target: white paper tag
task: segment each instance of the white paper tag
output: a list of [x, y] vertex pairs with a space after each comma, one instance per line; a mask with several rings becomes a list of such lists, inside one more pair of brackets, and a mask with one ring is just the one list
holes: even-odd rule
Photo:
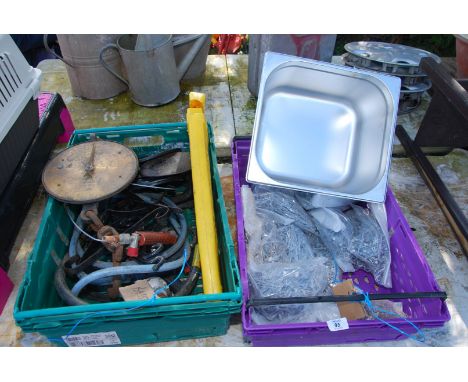
[[78, 335], [62, 336], [62, 338], [66, 344], [70, 347], [78, 347], [99, 346], [120, 345], [121, 343], [120, 339], [115, 331], [108, 332], [104, 332], [83, 334]]
[[348, 321], [347, 321], [346, 317], [341, 317], [343, 318], [335, 319], [327, 321], [327, 324], [330, 331], [336, 331], [345, 330], [349, 329]]

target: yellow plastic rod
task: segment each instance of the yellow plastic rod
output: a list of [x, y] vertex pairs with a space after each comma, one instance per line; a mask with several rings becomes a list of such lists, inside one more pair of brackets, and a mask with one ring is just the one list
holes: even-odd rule
[[198, 243], [201, 266], [204, 294], [214, 294], [222, 292], [218, 255], [218, 245], [214, 211], [209, 154], [209, 148], [208, 131], [204, 113], [205, 101], [205, 94], [199, 93], [191, 92], [189, 96], [189, 107], [187, 110], [187, 125], [189, 137], [195, 212]]

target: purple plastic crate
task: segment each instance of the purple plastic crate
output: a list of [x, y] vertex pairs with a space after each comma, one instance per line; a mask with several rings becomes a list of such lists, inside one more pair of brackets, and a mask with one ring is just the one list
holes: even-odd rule
[[[237, 219], [238, 248], [243, 299], [242, 318], [244, 336], [255, 346], [290, 346], [335, 344], [405, 339], [405, 336], [377, 320], [363, 320], [349, 321], [349, 330], [330, 332], [325, 322], [265, 325], [257, 325], [252, 322], [249, 311], [245, 308], [249, 295], [249, 289], [247, 273], [247, 256], [244, 229], [241, 186], [247, 183], [245, 178], [250, 148], [250, 138], [234, 139], [232, 147], [233, 177]], [[361, 270], [353, 273], [345, 273], [342, 278], [351, 278], [361, 289], [370, 293], [387, 293], [429, 291], [441, 291], [422, 251], [401, 210], [390, 188], [388, 188], [385, 205], [387, 210], [392, 260], [391, 268], [393, 288], [386, 288], [376, 285], [372, 275]], [[408, 318], [420, 328], [440, 327], [451, 318], [447, 306], [441, 299], [407, 299], [402, 301], [404, 311]], [[402, 319], [394, 318], [386, 321], [408, 333], [414, 333], [415, 329]]]

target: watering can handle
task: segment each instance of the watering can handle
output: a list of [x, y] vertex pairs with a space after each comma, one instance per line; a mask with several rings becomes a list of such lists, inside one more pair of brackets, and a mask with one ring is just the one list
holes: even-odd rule
[[[207, 40], [211, 38], [211, 35], [199, 35], [196, 42], [193, 45], [189, 51], [178, 65], [178, 74], [180, 81], [187, 71], [190, 65], [193, 61], [200, 50], [206, 44]], [[176, 44], [176, 46], [180, 44]]]
[[55, 57], [63, 62], [67, 65], [71, 67], [74, 67], [71, 63], [67, 62], [64, 58], [59, 55], [53, 50], [49, 47], [48, 42], [48, 34], [44, 34], [43, 37], [43, 43], [46, 50]]
[[99, 57], [100, 62], [103, 66], [103, 67], [120, 80], [128, 86], [129, 86], [129, 84], [126, 79], [125, 79], [120, 75], [113, 70], [105, 61], [103, 55], [108, 49], [116, 49], [118, 52], [118, 46], [114, 43], [109, 43], [102, 48], [100, 52]]

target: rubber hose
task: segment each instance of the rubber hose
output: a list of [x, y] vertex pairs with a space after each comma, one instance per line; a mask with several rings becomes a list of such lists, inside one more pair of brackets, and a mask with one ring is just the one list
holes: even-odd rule
[[[177, 212], [176, 215], [178, 218], [178, 222], [180, 225], [180, 231], [179, 236], [177, 242], [166, 251], [159, 255], [165, 259], [169, 258], [177, 252], [184, 244], [186, 240], [187, 236], [188, 228], [186, 219], [182, 212]], [[165, 197], [164, 196], [163, 200], [168, 206], [175, 209], [178, 208], [169, 198]], [[170, 220], [171, 222], [171, 217]]]
[[[181, 248], [180, 247], [179, 251], [174, 254], [170, 257], [165, 258], [166, 263], [167, 262], [170, 261], [174, 261], [174, 260], [179, 258], [183, 256], [185, 248], [185, 246]], [[185, 241], [188, 242], [188, 240]]]
[[178, 195], [169, 198], [174, 202], [174, 203], [178, 205], [181, 203], [187, 202], [188, 200], [193, 198], [193, 192], [191, 180], [190, 178], [190, 182], [187, 183], [187, 189], [182, 193]]
[[94, 266], [95, 262], [98, 261], [99, 257], [101, 257], [103, 252], [108, 250], [103, 247], [101, 247], [89, 256], [85, 258], [82, 262], [78, 263], [75, 267], [71, 268], [72, 267], [65, 267], [66, 263], [64, 263], [64, 269], [67, 275], [72, 276], [73, 276], [80, 272], [84, 272], [88, 267]]
[[[93, 263], [93, 267], [100, 269], [112, 268], [114, 266], [112, 262], [108, 261], [97, 260]], [[138, 262], [133, 260], [127, 260], [129, 261], [124, 261], [120, 263], [120, 266], [129, 266], [142, 265]], [[166, 264], [169, 264], [180, 257], [184, 254], [185, 247], [180, 249], [176, 257], [175, 255], [170, 258], [171, 262]], [[158, 270], [154, 272], [156, 273], [161, 273], [160, 268], [158, 268]], [[80, 276], [80, 278], [87, 276], [87, 274], [83, 272], [85, 276]]]
[[[158, 272], [134, 274], [124, 275], [120, 276], [121, 281], [122, 285], [125, 284], [133, 283], [138, 280], [157, 276], [162, 274]], [[104, 277], [106, 278], [101, 278], [93, 281], [87, 285], [102, 286], [106, 286], [111, 285], [113, 281], [113, 277]], [[81, 278], [79, 279], [89, 276], [84, 272], [78, 276]]]
[[[112, 262], [110, 261], [106, 261], [96, 260], [93, 265], [95, 267], [101, 269], [109, 268], [114, 266]], [[132, 266], [137, 265], [139, 264], [135, 261], [125, 261], [120, 263], [120, 266]]]
[[198, 280], [201, 274], [199, 248], [197, 244], [193, 251], [192, 268], [186, 279], [183, 281], [179, 281], [178, 286], [174, 285], [175, 289], [174, 296], [181, 296], [190, 295], [196, 287]]
[[73, 294], [66, 283], [65, 277], [65, 273], [62, 266], [59, 266], [55, 272], [54, 281], [55, 287], [60, 298], [68, 305], [86, 305], [87, 303]]
[[161, 273], [173, 270], [179, 267], [183, 264], [183, 256], [181, 258], [169, 263], [164, 263], [160, 268], [155, 271], [154, 269], [154, 265], [141, 265], [121, 266], [109, 268], [102, 269], [89, 274], [78, 281], [72, 289], [73, 296], [78, 296], [82, 289], [94, 281], [103, 278], [107, 277], [111, 277], [121, 275], [135, 274], [146, 273], [152, 273], [154, 272]]

